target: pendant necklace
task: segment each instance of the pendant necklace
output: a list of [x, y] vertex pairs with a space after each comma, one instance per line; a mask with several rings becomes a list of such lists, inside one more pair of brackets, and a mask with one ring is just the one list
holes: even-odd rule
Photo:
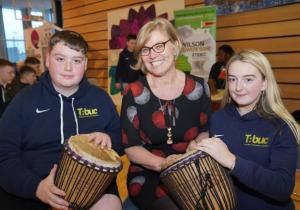
[[175, 125], [175, 120], [176, 116], [175, 111], [175, 99], [171, 101], [167, 101], [163, 106], [161, 102], [161, 101], [158, 97], [158, 99], [160, 106], [160, 111], [162, 111], [164, 116], [165, 122], [167, 129], [167, 144], [173, 144], [172, 131], [172, 127], [176, 126]]

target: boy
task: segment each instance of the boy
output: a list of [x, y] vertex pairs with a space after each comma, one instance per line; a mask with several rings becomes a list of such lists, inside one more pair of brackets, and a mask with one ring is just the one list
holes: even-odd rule
[[36, 82], [37, 78], [36, 72], [32, 67], [25, 65], [20, 68], [20, 74], [17, 81], [13, 84], [12, 84], [7, 93], [10, 99], [11, 101], [13, 97], [25, 87], [29, 85], [33, 85]]
[[7, 60], [3, 59], [0, 59], [0, 119], [8, 103], [7, 93], [7, 85], [9, 85], [13, 80], [15, 76], [15, 73], [14, 68], [12, 63]]
[[35, 57], [26, 57], [25, 62], [24, 60], [24, 65], [32, 67], [36, 72], [39, 76], [41, 74], [40, 65], [41, 65], [40, 60]]
[[141, 73], [140, 71], [136, 70], [133, 69], [133, 67], [136, 63], [136, 61], [134, 57], [134, 50], [136, 43], [136, 35], [131, 34], [127, 36], [127, 41], [126, 43], [127, 47], [120, 53], [118, 62], [116, 70], [116, 88], [121, 88], [121, 87], [125, 88], [125, 86], [129, 83], [133, 82], [138, 79], [138, 78]]
[[[61, 31], [52, 36], [49, 43], [49, 50], [46, 60], [47, 71], [43, 73], [38, 83], [27, 88], [15, 97], [0, 121], [0, 184], [2, 191], [0, 196], [1, 208], [12, 210], [13, 209], [49, 209], [49, 205], [56, 209], [68, 209], [69, 203], [62, 198], [66, 193], [56, 187], [53, 182], [60, 156], [62, 145], [71, 135], [82, 134], [88, 134], [89, 138], [102, 146], [112, 147], [120, 153], [120, 122], [112, 101], [104, 91], [88, 83], [84, 75], [87, 65], [87, 55], [88, 47], [86, 42], [79, 33], [68, 31]], [[96, 210], [121, 210], [121, 204], [116, 191], [116, 185], [112, 184], [103, 196], [91, 209]]]

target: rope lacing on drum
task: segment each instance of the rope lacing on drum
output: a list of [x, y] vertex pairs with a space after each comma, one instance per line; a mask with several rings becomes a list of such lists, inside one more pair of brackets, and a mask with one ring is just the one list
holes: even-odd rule
[[[209, 173], [205, 173], [204, 175], [204, 179], [203, 180], [201, 175], [200, 178], [200, 186], [203, 186], [203, 190], [200, 192], [200, 196], [199, 199], [196, 204], [196, 210], [202, 210], [201, 205], [201, 200], [203, 203], [204, 209], [209, 209], [208, 205], [205, 198], [208, 186], [209, 187], [211, 187], [212, 183], [211, 177]], [[200, 160], [198, 159], [195, 160], [195, 165], [198, 171], [200, 171]]]

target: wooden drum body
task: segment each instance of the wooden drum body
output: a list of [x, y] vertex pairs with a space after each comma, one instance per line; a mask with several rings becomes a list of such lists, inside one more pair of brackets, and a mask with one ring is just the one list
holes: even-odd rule
[[67, 193], [64, 199], [70, 203], [70, 208], [75, 209], [89, 209], [94, 203], [100, 199], [104, 192], [120, 170], [122, 166], [120, 159], [117, 153], [112, 150], [101, 149], [90, 143], [89, 143], [84, 135], [72, 136], [64, 148], [63, 153], [55, 179], [55, 185]]
[[181, 208], [185, 210], [232, 210], [236, 208], [236, 198], [233, 186], [230, 178], [225, 169], [207, 154], [200, 151], [194, 151], [182, 155], [172, 164], [166, 167], [162, 172], [160, 176], [163, 182], [173, 197], [175, 201], [177, 201]]

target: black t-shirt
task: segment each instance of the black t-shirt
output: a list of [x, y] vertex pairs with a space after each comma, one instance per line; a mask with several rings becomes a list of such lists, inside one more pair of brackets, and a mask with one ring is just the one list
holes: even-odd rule
[[119, 59], [116, 71], [116, 82], [121, 82], [130, 83], [136, 81], [141, 73], [141, 71], [132, 69], [133, 68], [129, 67], [137, 63], [134, 57], [134, 53], [127, 50], [129, 49], [126, 48], [120, 53], [119, 58]]
[[224, 66], [224, 63], [222, 62], [217, 62], [212, 66], [209, 76], [209, 78], [214, 80], [216, 83], [216, 88], [219, 89], [224, 89], [225, 87], [225, 80], [221, 78], [219, 78], [219, 76]]
[[20, 77], [19, 80], [18, 80], [13, 84], [11, 84], [7, 91], [7, 101], [9, 102], [14, 98], [17, 93], [18, 93], [24, 88], [30, 85], [28, 84], [23, 83], [20, 81]]

